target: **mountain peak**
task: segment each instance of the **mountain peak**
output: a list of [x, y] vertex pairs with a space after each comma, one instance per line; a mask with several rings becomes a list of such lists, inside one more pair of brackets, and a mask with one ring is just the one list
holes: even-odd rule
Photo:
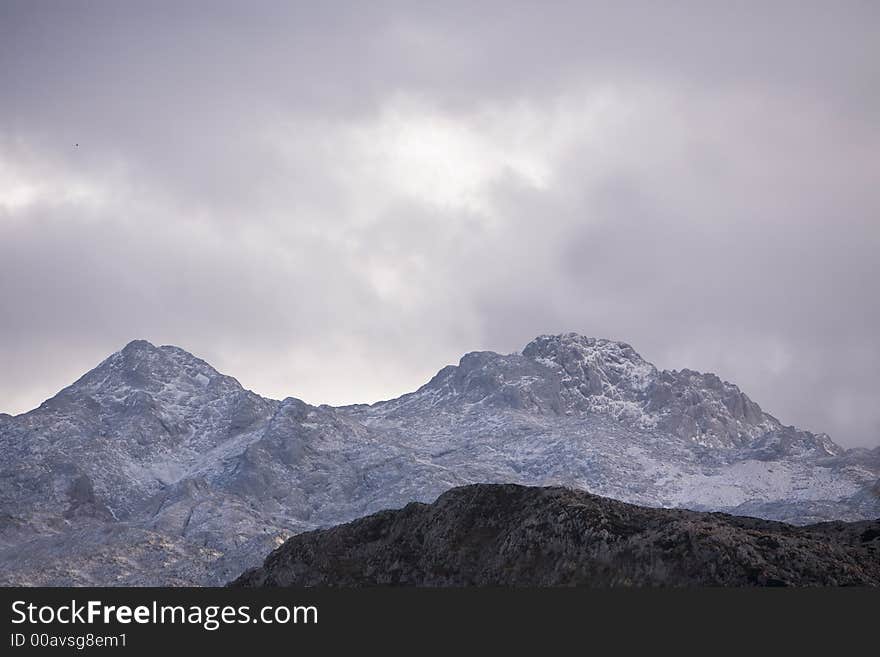
[[584, 397], [601, 395], [616, 399], [639, 398], [658, 374], [656, 368], [645, 360], [627, 343], [600, 338], [586, 337], [573, 332], [556, 335], [542, 335], [530, 342], [522, 351], [523, 356], [546, 366], [560, 374], [564, 387], [576, 389]]
[[526, 345], [523, 351], [542, 346], [561, 346], [576, 347], [589, 350], [626, 353], [633, 357], [641, 359], [640, 355], [627, 343], [606, 338], [583, 335], [575, 332], [567, 332], [556, 334], [543, 334], [538, 336]]
[[145, 340], [134, 340], [101, 364], [92, 372], [102, 374], [102, 387], [106, 384], [142, 389], [158, 389], [183, 379], [190, 379], [205, 388], [210, 382], [222, 376], [209, 364], [183, 349], [169, 345], [158, 347]]
[[205, 361], [178, 347], [167, 345], [158, 347], [146, 340], [138, 339], [130, 342], [39, 407], [48, 410], [69, 410], [74, 407], [93, 406], [107, 412], [116, 412], [120, 409], [147, 408], [157, 404], [169, 409], [197, 408], [211, 400], [244, 391], [236, 379], [221, 374]]
[[691, 444], [705, 448], [759, 447], [768, 454], [818, 451], [838, 455], [842, 450], [827, 438], [783, 426], [734, 385], [713, 374], [684, 369], [677, 371], [659, 370], [625, 342], [570, 333], [540, 335], [526, 345], [521, 352], [505, 355], [485, 351], [467, 353], [456, 366], [447, 366], [416, 393], [388, 402], [398, 408], [474, 405], [536, 411], [543, 414], [576, 415], [601, 415], [641, 429], [666, 431]]
[[120, 351], [129, 353], [146, 351], [155, 350], [157, 347], [150, 342], [144, 339], [133, 339]]

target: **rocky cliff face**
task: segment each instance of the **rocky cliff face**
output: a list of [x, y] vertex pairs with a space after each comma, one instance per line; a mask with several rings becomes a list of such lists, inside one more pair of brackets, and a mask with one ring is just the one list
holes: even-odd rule
[[292, 397], [279, 401], [260, 397], [180, 348], [135, 341], [35, 410], [18, 416], [0, 415], [0, 582], [30, 584], [194, 584], [226, 582], [293, 533], [345, 522], [380, 509], [433, 500], [452, 487], [481, 482], [563, 485], [642, 505], [730, 511], [799, 523], [880, 518], [880, 450], [842, 450], [826, 436], [782, 425], [733, 385], [693, 371], [660, 371], [623, 343], [568, 334], [538, 337], [517, 354], [471, 353], [444, 369], [417, 391], [388, 402], [339, 408], [309, 405]]
[[750, 518], [676, 510], [642, 508], [564, 488], [536, 488], [511, 485], [474, 485], [450, 490], [431, 505], [413, 503], [400, 510], [381, 512], [335, 528], [299, 534], [274, 551], [262, 566], [248, 571], [233, 582], [233, 586], [507, 586], [880, 586], [880, 521], [826, 524], [800, 527]]

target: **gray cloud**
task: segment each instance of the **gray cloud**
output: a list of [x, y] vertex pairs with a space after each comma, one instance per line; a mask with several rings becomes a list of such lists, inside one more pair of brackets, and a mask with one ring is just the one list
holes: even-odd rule
[[711, 370], [735, 382], [781, 420], [830, 434], [846, 446], [880, 444], [877, 265], [880, 242], [880, 48], [874, 34], [880, 15], [876, 3], [613, 3], [370, 3], [321, 3], [77, 3], [6, 2], [0, 13], [0, 299], [0, 410], [25, 411], [135, 336], [186, 347], [263, 394], [334, 403], [374, 400], [411, 390], [468, 349], [516, 350], [536, 334], [569, 330], [626, 340], [659, 366]]

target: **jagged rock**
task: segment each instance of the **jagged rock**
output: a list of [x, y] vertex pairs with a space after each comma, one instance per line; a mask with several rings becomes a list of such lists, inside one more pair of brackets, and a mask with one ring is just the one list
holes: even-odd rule
[[800, 527], [751, 518], [677, 510], [643, 508], [563, 488], [538, 488], [509, 485], [473, 485], [450, 490], [431, 505], [413, 503], [400, 510], [384, 511], [334, 528], [304, 533], [293, 537], [269, 555], [263, 566], [245, 572], [231, 585], [241, 587], [281, 586], [285, 587], [435, 586], [880, 586], [880, 522], [834, 523]]

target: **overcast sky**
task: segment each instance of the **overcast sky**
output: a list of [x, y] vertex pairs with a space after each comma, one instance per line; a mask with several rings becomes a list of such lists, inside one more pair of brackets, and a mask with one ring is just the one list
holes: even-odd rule
[[626, 341], [659, 367], [717, 372], [785, 422], [828, 433], [846, 447], [880, 445], [880, 2], [549, 2], [317, 3], [46, 2], [1, 0], [0, 25], [0, 412], [29, 410], [135, 337], [184, 347], [263, 395], [337, 404], [388, 398], [414, 389], [471, 350], [517, 351], [538, 334], [571, 331]]

